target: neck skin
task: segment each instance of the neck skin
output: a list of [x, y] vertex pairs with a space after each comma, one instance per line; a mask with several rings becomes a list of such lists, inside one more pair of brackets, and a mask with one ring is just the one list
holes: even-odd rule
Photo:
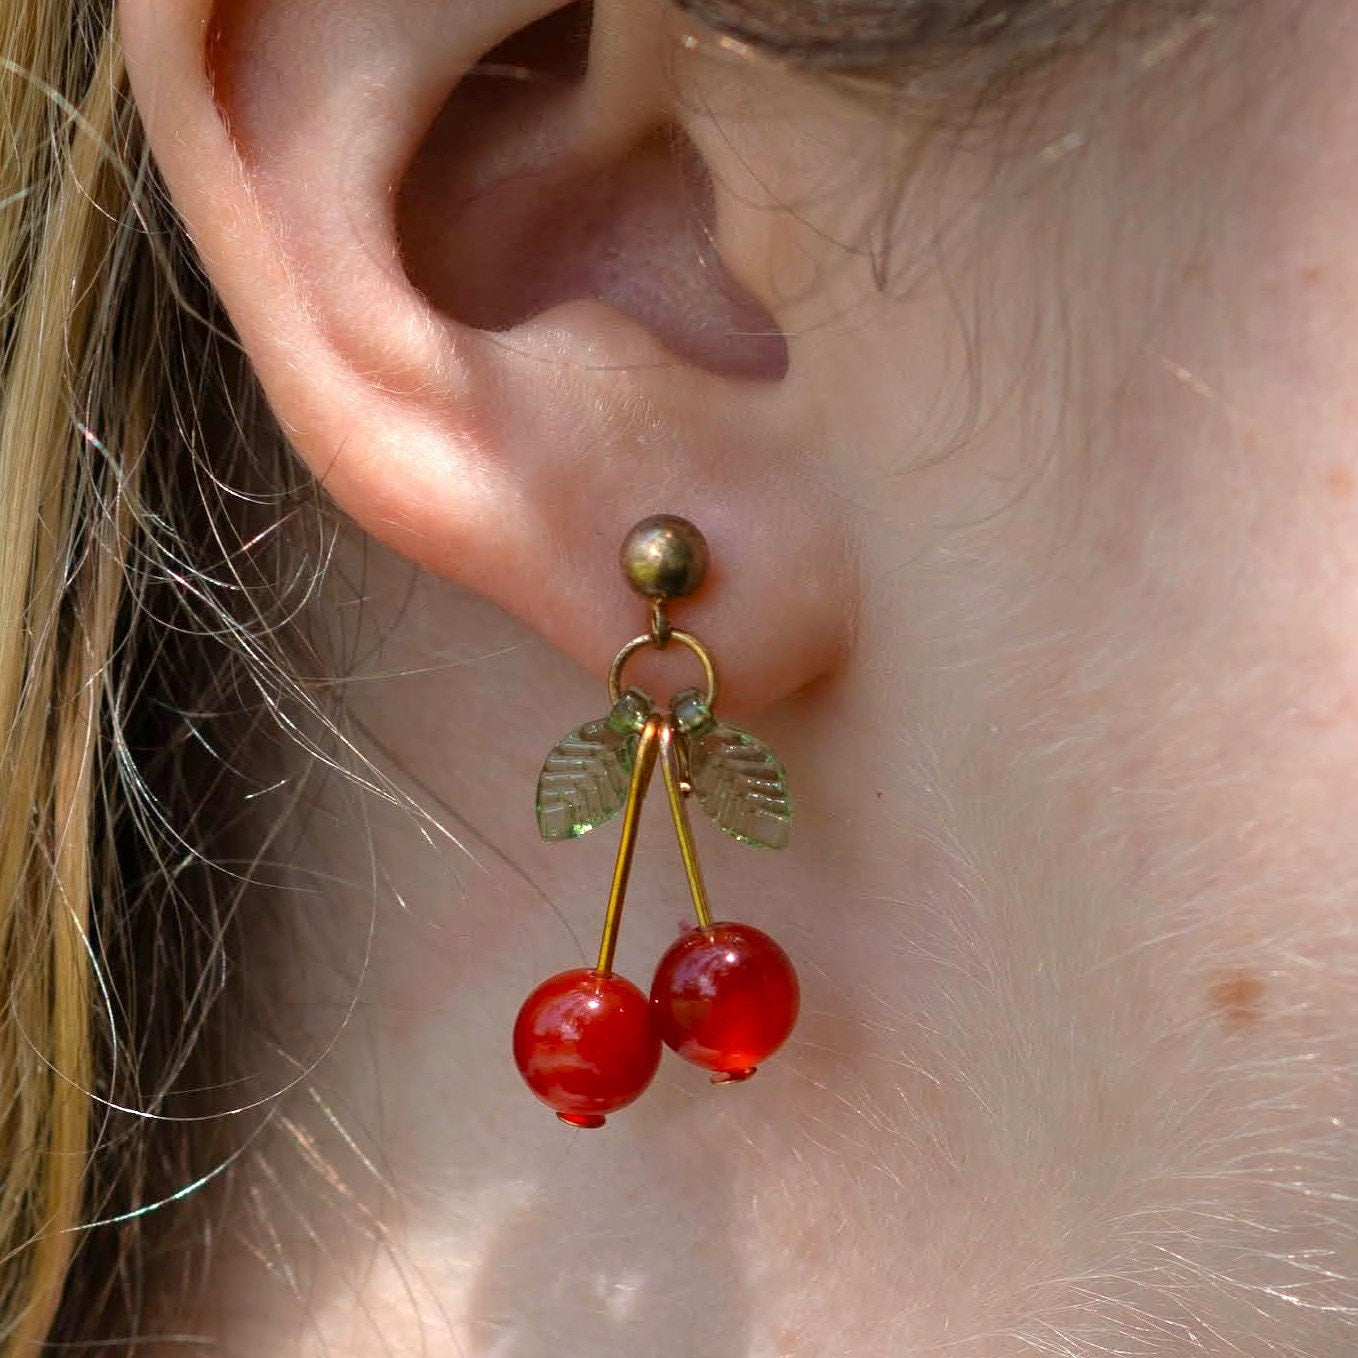
[[[288, 831], [293, 881], [249, 963], [278, 1013], [268, 1038], [307, 1073], [260, 1136], [264, 1154], [236, 1174], [211, 1290], [193, 1324], [222, 1353], [795, 1358], [872, 1355], [1347, 1353], [1358, 1281], [1354, 1060], [1358, 618], [1357, 368], [1358, 24], [1343, 5], [1300, 10], [1286, 50], [1212, 31], [1099, 99], [1045, 108], [1049, 138], [992, 127], [923, 170], [896, 218], [892, 288], [874, 291], [861, 251], [817, 279], [791, 337], [812, 478], [859, 548], [862, 584], [856, 641], [840, 669], [774, 709], [737, 714], [788, 763], [799, 813], [791, 849], [758, 855], [697, 826], [715, 909], [773, 932], [800, 965], [804, 1014], [792, 1044], [748, 1085], [720, 1091], [670, 1057], [647, 1096], [599, 1133], [569, 1133], [524, 1091], [507, 1053], [515, 1009], [540, 978], [593, 959], [616, 832], [550, 847], [536, 841], [531, 800], [540, 759], [565, 731], [607, 709], [602, 686], [496, 610], [351, 539], [336, 578], [363, 579], [364, 609], [334, 610], [357, 662], [346, 691], [355, 742], [430, 820], [331, 780], [316, 783]], [[688, 908], [662, 797], [646, 812], [618, 967], [642, 985]], [[850, 239], [870, 200], [848, 197], [829, 227]]]

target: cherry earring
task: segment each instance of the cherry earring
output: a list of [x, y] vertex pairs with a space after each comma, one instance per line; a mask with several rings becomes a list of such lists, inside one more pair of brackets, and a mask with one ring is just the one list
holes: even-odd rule
[[[624, 541], [620, 563], [631, 586], [651, 602], [651, 630], [624, 645], [610, 670], [610, 715], [571, 731], [549, 754], [537, 784], [537, 816], [540, 833], [549, 842], [579, 837], [622, 812], [623, 820], [597, 964], [557, 974], [537, 987], [520, 1008], [513, 1035], [514, 1060], [530, 1089], [568, 1125], [593, 1128], [643, 1094], [658, 1069], [662, 1043], [711, 1073], [714, 1084], [745, 1080], [787, 1040], [799, 1012], [799, 986], [792, 964], [775, 941], [753, 926], [713, 920], [687, 809], [692, 797], [726, 833], [748, 845], [778, 849], [786, 844], [792, 818], [785, 771], [776, 756], [752, 736], [715, 719], [716, 675], [711, 655], [697, 638], [670, 625], [668, 603], [695, 592], [706, 574], [708, 551], [703, 535], [686, 519], [659, 514], [636, 525]], [[642, 805], [659, 763], [697, 921], [662, 956], [648, 997], [612, 970]], [[706, 690], [684, 689], [661, 711], [643, 691], [621, 685], [627, 663], [640, 649], [674, 644], [690, 650], [704, 668]]]

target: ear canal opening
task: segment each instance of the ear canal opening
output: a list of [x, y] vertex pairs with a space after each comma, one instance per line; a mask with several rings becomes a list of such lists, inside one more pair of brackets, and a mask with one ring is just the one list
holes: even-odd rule
[[591, 4], [574, 2], [527, 26], [492, 50], [456, 87], [427, 131], [397, 193], [397, 232], [407, 277], [435, 309], [464, 325], [501, 335], [565, 302], [600, 299], [643, 326], [677, 358], [726, 377], [775, 382], [788, 372], [787, 341], [773, 317], [729, 272], [715, 244], [715, 195], [710, 173], [690, 139], [673, 122], [638, 130], [628, 144], [601, 153], [578, 138], [580, 97], [588, 76]]

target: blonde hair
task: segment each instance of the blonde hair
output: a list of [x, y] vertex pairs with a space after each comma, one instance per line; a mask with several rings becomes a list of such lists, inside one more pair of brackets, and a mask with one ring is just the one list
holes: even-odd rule
[[285, 625], [321, 575], [315, 548], [304, 562], [271, 530], [319, 502], [292, 464], [186, 238], [151, 170], [127, 87], [111, 0], [0, 0], [0, 296], [4, 303], [0, 366], [0, 1020], [0, 1356], [24, 1354], [57, 1337], [73, 1348], [115, 1327], [136, 1331], [142, 1306], [136, 1256], [144, 1224], [223, 1162], [183, 1132], [221, 1118], [180, 1096], [232, 984], [226, 954], [232, 913], [250, 874], [213, 867], [209, 851], [227, 761], [204, 755], [211, 772], [185, 771], [212, 712], [234, 712], [233, 741], [256, 713], [298, 694], [296, 634]]
[[[64, 0], [23, 0], [2, 12], [4, 155], [0, 160], [0, 260], [5, 327], [0, 403], [0, 763], [0, 951], [6, 984], [0, 1038], [5, 1105], [0, 1112], [0, 1286], [3, 1352], [25, 1352], [48, 1337], [82, 1218], [91, 1128], [93, 827], [102, 768], [99, 734], [104, 685], [121, 593], [127, 502], [100, 518], [92, 541], [86, 496], [107, 477], [89, 474], [90, 449], [72, 416], [94, 372], [108, 363], [104, 280], [127, 187], [108, 160], [124, 97], [118, 52], [110, 32], [84, 33]], [[123, 440], [137, 438], [137, 402], [127, 401]]]

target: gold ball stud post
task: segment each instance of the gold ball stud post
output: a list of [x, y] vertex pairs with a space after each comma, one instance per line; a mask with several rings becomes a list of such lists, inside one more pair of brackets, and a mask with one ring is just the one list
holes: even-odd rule
[[651, 600], [666, 600], [686, 596], [696, 591], [705, 577], [709, 556], [707, 543], [701, 532], [689, 521], [679, 516], [662, 514], [646, 518], [632, 528], [623, 543], [620, 555], [622, 571], [632, 589]]

